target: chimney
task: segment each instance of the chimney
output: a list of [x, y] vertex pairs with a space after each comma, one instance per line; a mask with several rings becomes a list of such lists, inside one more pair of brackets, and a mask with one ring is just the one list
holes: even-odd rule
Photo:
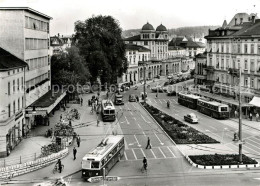
[[253, 14], [251, 20], [252, 18], [252, 23], [255, 23], [255, 14]]

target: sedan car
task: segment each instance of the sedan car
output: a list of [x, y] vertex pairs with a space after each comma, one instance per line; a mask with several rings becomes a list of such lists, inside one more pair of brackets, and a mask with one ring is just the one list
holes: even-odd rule
[[129, 95], [129, 102], [136, 102], [136, 96], [134, 94], [130, 94], [132, 95]]
[[186, 114], [188, 115], [184, 116], [184, 120], [191, 123], [198, 123], [198, 119], [196, 115], [193, 113], [189, 113], [191, 114]]
[[177, 95], [176, 91], [168, 91], [167, 94], [167, 96], [176, 96]]

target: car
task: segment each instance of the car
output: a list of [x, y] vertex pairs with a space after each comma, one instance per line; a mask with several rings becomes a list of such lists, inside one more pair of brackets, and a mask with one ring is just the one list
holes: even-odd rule
[[122, 94], [115, 94], [114, 104], [117, 105], [124, 105], [123, 96]]
[[198, 123], [198, 119], [196, 115], [193, 113], [189, 113], [191, 114], [188, 114], [184, 116], [184, 120], [191, 123]]
[[136, 96], [134, 94], [130, 94], [129, 97], [129, 102], [136, 102]]
[[155, 86], [157, 87], [152, 87], [151, 90], [153, 92], [163, 92], [163, 88], [160, 86]]
[[164, 85], [165, 86], [169, 85], [169, 82], [165, 82]]
[[168, 75], [167, 78], [168, 79], [172, 79], [174, 77], [172, 75]]
[[167, 96], [176, 96], [177, 95], [176, 91], [168, 91], [167, 94]]

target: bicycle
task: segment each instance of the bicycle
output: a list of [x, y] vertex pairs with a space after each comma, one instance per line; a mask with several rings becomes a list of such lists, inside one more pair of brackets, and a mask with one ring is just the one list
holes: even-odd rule
[[[58, 165], [56, 163], [55, 165], [52, 172], [53, 172], [54, 175], [56, 172], [59, 172]], [[61, 171], [61, 173], [64, 168], [64, 165], [62, 163], [61, 168], [62, 168]]]

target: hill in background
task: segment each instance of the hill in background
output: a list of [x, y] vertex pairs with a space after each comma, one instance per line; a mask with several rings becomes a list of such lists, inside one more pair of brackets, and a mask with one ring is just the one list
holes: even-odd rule
[[[186, 36], [195, 37], [203, 37], [207, 35], [208, 35], [208, 30], [211, 29], [215, 29], [221, 26], [195, 26], [193, 27], [183, 27], [172, 29], [168, 29], [170, 38], [174, 37], [175, 36]], [[129, 37], [136, 35], [140, 33], [141, 29], [131, 29], [123, 31], [122, 35], [124, 38]]]

